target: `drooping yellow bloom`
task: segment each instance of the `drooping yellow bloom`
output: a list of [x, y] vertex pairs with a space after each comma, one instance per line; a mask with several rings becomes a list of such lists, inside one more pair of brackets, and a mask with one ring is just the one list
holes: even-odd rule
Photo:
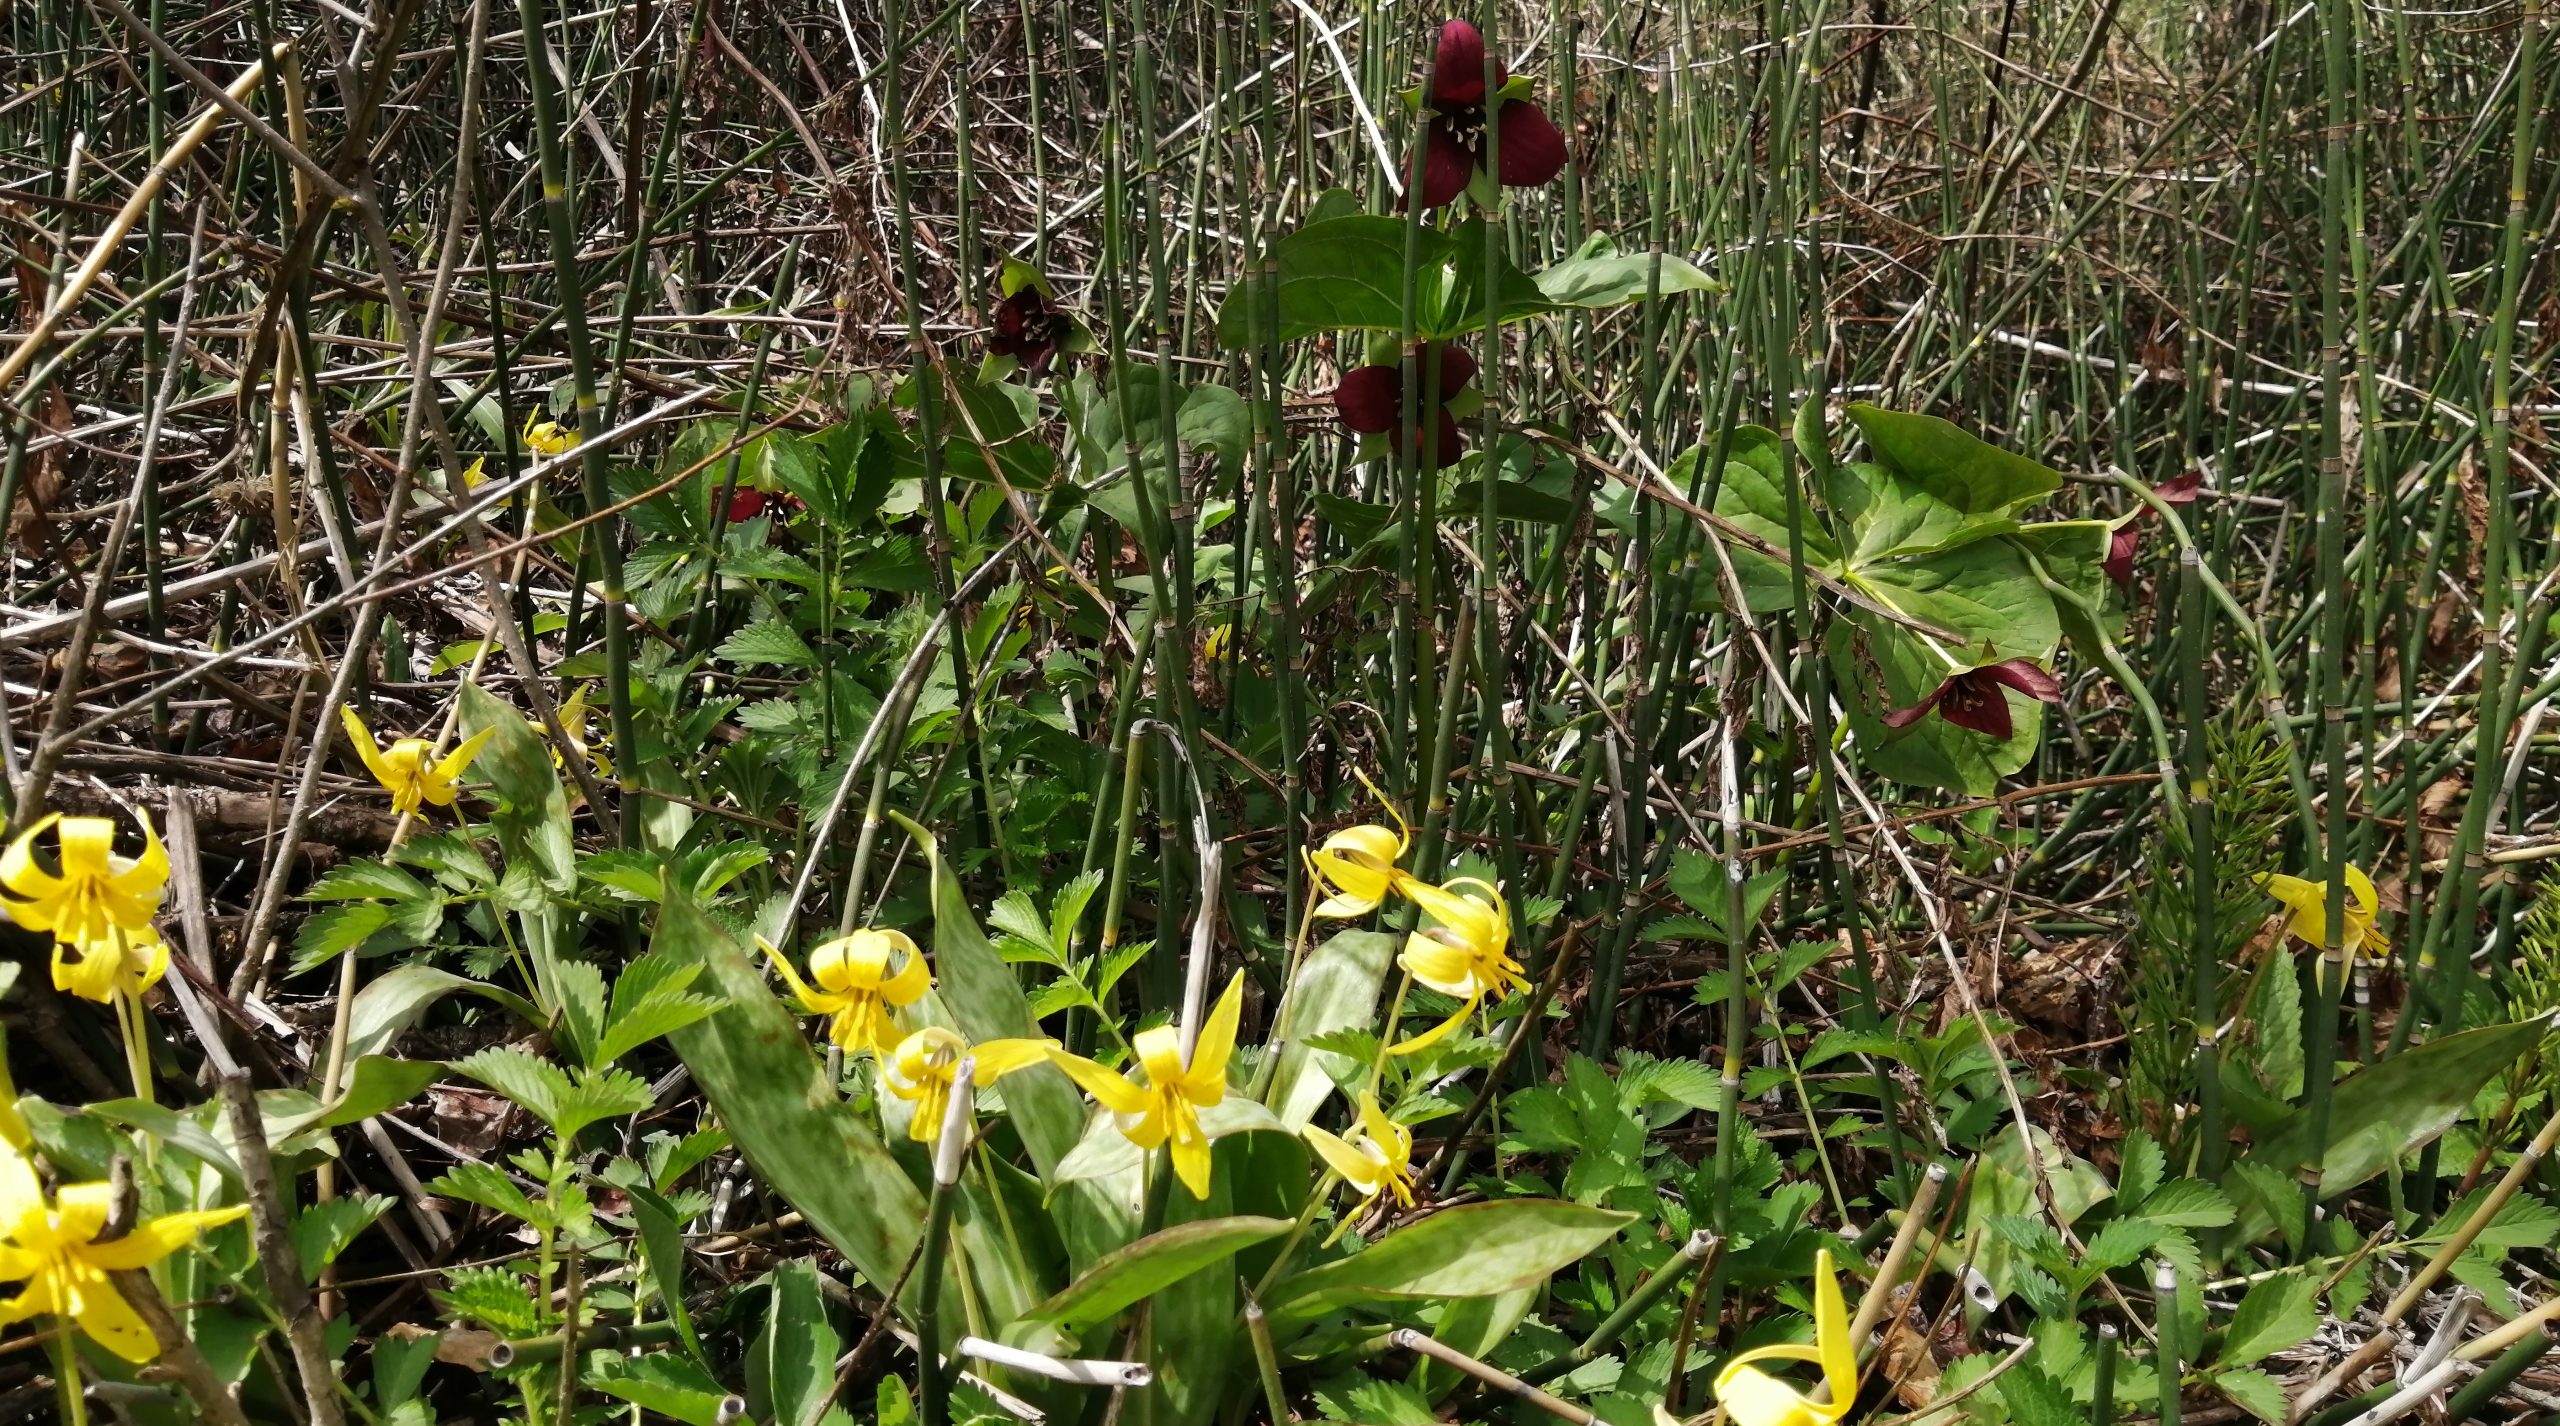
[[1212, 628], [1202, 641], [1202, 656], [1205, 661], [1211, 663], [1223, 662], [1230, 657], [1234, 650], [1234, 631], [1232, 625], [1222, 624]]
[[1459, 997], [1463, 1001], [1451, 1017], [1429, 1030], [1391, 1046], [1390, 1054], [1410, 1054], [1432, 1045], [1462, 1025], [1486, 998], [1528, 986], [1523, 967], [1506, 953], [1511, 930], [1507, 906], [1495, 886], [1477, 878], [1457, 878], [1436, 887], [1416, 881], [1402, 890], [1439, 924], [1412, 934], [1398, 962], [1418, 983], [1443, 994]]
[[[2327, 906], [2328, 886], [2326, 880], [2310, 880], [2283, 874], [2260, 874], [2259, 885], [2287, 907], [2286, 931], [2317, 951], [2328, 946]], [[2378, 892], [2364, 870], [2348, 864], [2342, 868], [2347, 892], [2343, 907], [2345, 927], [2339, 941], [2342, 956], [2351, 963], [2359, 951], [2378, 960], [2388, 956], [2391, 944], [2373, 925], [2379, 910]]]
[[[573, 749], [584, 756], [599, 777], [611, 777], [612, 763], [602, 750], [603, 739], [589, 739], [590, 711], [587, 701], [588, 684], [581, 684], [556, 708], [560, 726]], [[563, 752], [555, 747], [552, 752], [555, 769], [564, 766]]]
[[555, 421], [545, 420], [536, 421], [530, 414], [521, 436], [525, 445], [538, 455], [547, 458], [563, 454], [579, 445], [582, 439], [574, 427], [566, 427]]
[[1360, 1130], [1357, 1140], [1348, 1141], [1312, 1124], [1304, 1126], [1301, 1132], [1323, 1160], [1367, 1200], [1374, 1200], [1383, 1192], [1391, 1192], [1401, 1206], [1409, 1207], [1413, 1204], [1411, 1156], [1413, 1137], [1410, 1129], [1387, 1116], [1372, 1093], [1364, 1090], [1359, 1097]]
[[1379, 824], [1363, 824], [1336, 831], [1306, 856], [1311, 871], [1334, 893], [1313, 910], [1316, 916], [1336, 919], [1359, 917], [1375, 910], [1390, 894], [1401, 892], [1417, 880], [1395, 865], [1409, 847], [1410, 828], [1396, 807], [1383, 796], [1365, 774], [1355, 769], [1354, 774], [1385, 807], [1397, 826], [1392, 830]]
[[[115, 825], [109, 818], [50, 816], [39, 819], [0, 853], [0, 884], [10, 895], [5, 907], [20, 925], [55, 936], [51, 975], [56, 989], [105, 1004], [120, 992], [137, 996], [165, 975], [170, 952], [151, 921], [160, 907], [170, 870], [167, 854], [146, 816], [141, 818], [147, 844], [140, 858], [121, 858], [112, 853]], [[48, 872], [35, 861], [33, 844], [46, 829], [55, 827], [59, 872]]]
[[[1818, 1251], [1814, 1290], [1815, 1342], [1810, 1345], [1789, 1343], [1759, 1348], [1738, 1354], [1722, 1368], [1715, 1383], [1716, 1396], [1735, 1426], [1831, 1426], [1849, 1413], [1857, 1395], [1858, 1373], [1844, 1300], [1828, 1249]], [[1820, 1401], [1754, 1365], [1765, 1360], [1811, 1361], [1820, 1365], [1828, 1399]]]
[[1115, 1115], [1120, 1133], [1144, 1151], [1167, 1144], [1174, 1172], [1196, 1199], [1207, 1197], [1212, 1167], [1211, 1143], [1201, 1124], [1198, 1110], [1222, 1103], [1226, 1093], [1226, 1068], [1234, 1048], [1241, 1013], [1242, 975], [1236, 975], [1202, 1025], [1187, 1067], [1182, 1058], [1179, 1032], [1169, 1024], [1142, 1031], [1132, 1043], [1147, 1081], [1122, 1077], [1088, 1059], [1053, 1050], [1049, 1057]]
[[881, 1061], [882, 1081], [893, 1094], [915, 1105], [908, 1132], [911, 1139], [929, 1144], [938, 1141], [960, 1060], [974, 1057], [974, 1082], [982, 1086], [1016, 1070], [1044, 1062], [1057, 1041], [1021, 1038], [992, 1040], [971, 1046], [956, 1031], [933, 1025], [909, 1034]]
[[416, 812], [423, 803], [449, 807], [455, 800], [457, 781], [494, 734], [494, 726], [468, 738], [440, 760], [435, 758], [432, 743], [424, 739], [399, 739], [387, 750], [381, 748], [365, 723], [351, 706], [340, 706], [345, 731], [364, 765], [392, 796], [395, 812]]
[[113, 1188], [104, 1182], [67, 1185], [48, 1203], [31, 1165], [14, 1150], [0, 1152], [0, 1281], [24, 1281], [27, 1286], [14, 1297], [0, 1298], [0, 1326], [44, 1315], [68, 1318], [93, 1340], [129, 1362], [144, 1363], [158, 1356], [157, 1340], [107, 1276], [112, 1271], [146, 1268], [192, 1241], [204, 1231], [237, 1220], [248, 1211], [242, 1206], [171, 1214], [136, 1224], [126, 1236], [104, 1244], [94, 1241], [109, 1217]]
[[[895, 1011], [917, 1002], [933, 982], [921, 950], [903, 932], [866, 929], [820, 944], [808, 956], [814, 987], [803, 981], [782, 953], [759, 936], [757, 943], [772, 961], [808, 1013], [831, 1016], [830, 1042], [852, 1053], [869, 1052], [884, 1058], [896, 1051], [902, 1035], [895, 1022]], [[893, 957], [903, 954], [903, 961], [892, 970]]]

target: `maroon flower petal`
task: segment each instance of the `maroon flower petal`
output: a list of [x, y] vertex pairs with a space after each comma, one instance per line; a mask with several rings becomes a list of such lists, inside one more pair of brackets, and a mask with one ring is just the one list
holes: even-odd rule
[[1427, 374], [1435, 345], [1438, 353], [1439, 367], [1438, 389], [1443, 403], [1455, 396], [1471, 382], [1479, 370], [1477, 361], [1466, 351], [1446, 344], [1426, 344], [1417, 350], [1416, 358], [1417, 370]]
[[1916, 722], [1936, 707], [1952, 688], [1953, 679], [1940, 685], [1918, 703], [1907, 708], [1890, 711], [1881, 720], [1889, 728], [1899, 729]]
[[743, 522], [763, 514], [767, 508], [769, 498], [765, 492], [749, 488], [741, 488], [734, 491], [728, 507], [727, 520], [731, 523]]
[[1559, 175], [1568, 157], [1564, 137], [1539, 106], [1525, 100], [1502, 103], [1496, 116], [1498, 178], [1505, 187], [1534, 187], [1550, 182]]
[[2102, 570], [2120, 589], [2129, 592], [2132, 584], [2135, 558], [2139, 540], [2133, 521], [2129, 520], [2110, 531], [2108, 554], [2101, 561]]
[[1476, 168], [1476, 155], [1465, 141], [1465, 132], [1459, 123], [1444, 117], [1435, 117], [1429, 125], [1425, 146], [1422, 200], [1425, 211], [1448, 205], [1466, 190]]
[[1435, 471], [1452, 465], [1465, 453], [1467, 446], [1464, 434], [1456, 418], [1443, 407], [1437, 413], [1436, 430], [1431, 455], [1432, 467]]
[[1481, 107], [1485, 101], [1485, 41], [1476, 26], [1462, 19], [1447, 20], [1439, 34], [1429, 105], [1439, 111]]
[[1362, 366], [1345, 373], [1333, 396], [1338, 414], [1346, 427], [1362, 435], [1394, 431], [1401, 415], [1402, 373], [1396, 366]]
[[2199, 470], [2189, 470], [2155, 487], [2153, 493], [2165, 503], [2175, 506], [2191, 503], [2198, 498], [2203, 485], [2203, 473]]
[[1971, 671], [1970, 677], [2013, 688], [2021, 693], [2048, 703], [2060, 703], [2062, 699], [2062, 684], [2054, 675], [2026, 659], [2010, 659]]
[[1939, 714], [1951, 724], [1984, 734], [1998, 741], [2006, 741], [2012, 736], [2014, 725], [2008, 702], [1999, 685], [1985, 677], [1986, 670], [1974, 670], [1949, 680], [1938, 706]]

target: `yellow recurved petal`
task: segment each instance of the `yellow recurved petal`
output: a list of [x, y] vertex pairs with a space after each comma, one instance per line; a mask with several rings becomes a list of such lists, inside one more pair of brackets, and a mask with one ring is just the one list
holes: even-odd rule
[[1211, 1010], [1195, 1042], [1189, 1066], [1181, 1076], [1182, 1093], [1195, 1104], [1206, 1106], [1221, 1103], [1226, 1091], [1226, 1071], [1236, 1043], [1240, 1020], [1243, 983], [1240, 970]]
[[1045, 1061], [1057, 1042], [1043, 1039], [1012, 1038], [986, 1041], [969, 1048], [968, 1054], [975, 1059], [975, 1078], [981, 1085]]
[[386, 788], [392, 788], [394, 773], [384, 759], [379, 744], [361, 717], [352, 706], [342, 705], [340, 709], [342, 723], [351, 744], [368, 771]]
[[1482, 1001], [1481, 995], [1469, 995], [1448, 1018], [1426, 1031], [1398, 1042], [1389, 1048], [1388, 1054], [1399, 1056], [1414, 1053], [1434, 1045], [1466, 1023]]
[[92, 1243], [81, 1250], [81, 1255], [97, 1266], [112, 1271], [148, 1267], [195, 1240], [200, 1234], [243, 1218], [247, 1212], [245, 1205], [216, 1209], [172, 1213], [141, 1223], [123, 1238], [107, 1243]]
[[493, 725], [466, 739], [434, 766], [433, 775], [449, 789], [462, 775], [494, 736], [496, 729]]
[[845, 1008], [846, 998], [816, 990], [803, 980], [783, 953], [759, 935], [754, 941], [774, 966], [807, 1013], [832, 1014]]
[[[65, 888], [61, 880], [37, 864], [33, 851], [36, 837], [60, 820], [59, 814], [48, 814], [38, 820], [10, 842], [5, 852], [0, 852], [0, 885], [15, 895], [39, 901], [59, 896]], [[49, 929], [50, 921], [42, 925], [23, 921], [33, 929]]]
[[112, 821], [98, 817], [64, 817], [57, 823], [57, 846], [62, 878], [67, 883], [78, 881], [103, 881], [112, 875], [111, 858], [115, 828]]
[[1365, 1197], [1373, 1197], [1386, 1185], [1379, 1163], [1345, 1140], [1315, 1125], [1302, 1126], [1301, 1134], [1324, 1162]]
[[[1850, 1342], [1845, 1304], [1828, 1249], [1818, 1253], [1814, 1284], [1816, 1341], [1812, 1344], [1781, 1344], [1737, 1354], [1720, 1372], [1715, 1385], [1718, 1399], [1737, 1426], [1830, 1426], [1850, 1412], [1858, 1390], [1854, 1345]], [[1755, 1363], [1771, 1360], [1813, 1362], [1822, 1369], [1828, 1399], [1817, 1402], [1801, 1390], [1761, 1370]]]
[[1107, 1110], [1120, 1115], [1143, 1114], [1155, 1100], [1149, 1091], [1090, 1059], [1053, 1049], [1048, 1052], [1048, 1059], [1089, 1093]]
[[1167, 1098], [1163, 1112], [1167, 1122], [1168, 1152], [1176, 1175], [1196, 1200], [1208, 1197], [1213, 1158], [1211, 1144], [1200, 1123], [1196, 1110], [1188, 1103], [1178, 1098]]

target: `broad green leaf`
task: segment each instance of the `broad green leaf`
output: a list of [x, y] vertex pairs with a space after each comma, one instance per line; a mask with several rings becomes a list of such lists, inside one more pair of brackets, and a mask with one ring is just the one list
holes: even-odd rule
[[[1973, 1250], [1973, 1262], [1997, 1294], [2006, 1295], [2016, 1290], [2015, 1280], [2025, 1257], [1998, 1225], [2006, 1217], [2052, 1229], [2026, 1161], [2026, 1150], [2014, 1129], [2003, 1126], [1978, 1161], [1974, 1188], [1969, 1200], [1966, 1240]], [[2094, 1167], [2059, 1144], [2042, 1129], [2030, 1129], [2045, 1182], [2050, 1188], [2054, 1212], [2067, 1227], [2114, 1190]]]
[[2120, 639], [2128, 619], [2123, 601], [2110, 598], [2111, 583], [2101, 565], [2110, 544], [2111, 522], [2091, 520], [2040, 523], [2020, 527], [2009, 536], [2024, 552], [2031, 553], [2049, 576], [2078, 595], [2088, 609], [2097, 613], [2095, 621], [2068, 600], [2054, 600], [2063, 632], [2075, 649], [2092, 662], [2100, 660], [2099, 632], [2112, 642]]
[[1374, 1029], [1380, 1012], [1380, 999], [1387, 972], [1401, 943], [1398, 937], [1381, 931], [1341, 931], [1305, 956], [1284, 1006], [1281, 1033], [1286, 1038], [1266, 1100], [1282, 1126], [1292, 1132], [1306, 1125], [1334, 1090], [1337, 1074], [1353, 1066], [1346, 1057], [1311, 1047], [1309, 1040], [1341, 1029]]
[[[1986, 644], [1992, 659], [2022, 657], [2047, 662], [2060, 641], [2060, 629], [2051, 599], [2016, 550], [1997, 540], [1983, 540], [1927, 554], [1854, 566], [1845, 578], [1858, 592], [1886, 608], [1951, 635], [1960, 643], [1947, 651], [1965, 668], [1982, 662]], [[1933, 666], [1944, 671], [1949, 663], [1939, 658]], [[1903, 628], [1904, 636], [1919, 640], [1918, 633]]]
[[1823, 488], [1832, 517], [1848, 546], [1847, 568], [1852, 571], [1892, 558], [1928, 554], [2017, 529], [2016, 522], [2002, 514], [1965, 511], [1944, 501], [1917, 482], [1882, 467], [1866, 463], [1844, 463], [1834, 467]]
[[[2324, 1199], [2346, 1192], [2414, 1154], [2460, 1119], [2484, 1085], [2548, 1033], [2549, 1019], [2536, 1019], [2454, 1033], [2388, 1057], [2335, 1085], [2330, 1137], [2321, 1160], [2321, 1194]], [[2246, 1160], [2292, 1176], [2308, 1155], [2307, 1121], [2297, 1120], [2251, 1149]], [[2276, 1226], [2261, 1202], [2243, 1201], [2233, 1237], [2235, 1245], [2252, 1243]]]
[[776, 619], [767, 619], [740, 627], [713, 650], [713, 656], [743, 666], [778, 666], [794, 668], [815, 667], [817, 656], [800, 634], [788, 624]]
[[1604, 1245], [1636, 1216], [1556, 1200], [1512, 1199], [1450, 1208], [1392, 1233], [1358, 1254], [1291, 1275], [1276, 1286], [1265, 1306], [1297, 1327], [1338, 1306], [1365, 1300], [1488, 1296], [1532, 1286]]
[[765, 1324], [751, 1345], [746, 1362], [747, 1394], [751, 1412], [760, 1420], [791, 1426], [816, 1420], [833, 1396], [836, 1358], [842, 1348], [841, 1337], [829, 1319], [813, 1265], [803, 1260], [788, 1260], [774, 1267]]
[[[1277, 338], [1284, 341], [1320, 332], [1353, 329], [1396, 330], [1403, 326], [1403, 274], [1407, 224], [1401, 220], [1362, 213], [1310, 222], [1273, 245], [1271, 260], [1276, 269]], [[1232, 289], [1219, 317], [1219, 340], [1231, 349], [1258, 346], [1265, 333], [1249, 330], [1247, 290], [1241, 284]], [[1426, 263], [1448, 241], [1426, 227], [1420, 234]], [[1267, 333], [1272, 315], [1265, 313], [1261, 319]], [[1258, 285], [1257, 291], [1271, 292], [1269, 285]]]
[[430, 966], [414, 965], [395, 968], [361, 988], [350, 1011], [349, 1054], [359, 1057], [377, 1055], [391, 1045], [430, 1005], [463, 993], [489, 999], [529, 1026], [541, 1026], [545, 1018], [530, 1002], [505, 989]]
[[2224, 1365], [2246, 1366], [2301, 1344], [2317, 1330], [2322, 1320], [2316, 1300], [2321, 1282], [2309, 1274], [2295, 1273], [2261, 1279], [2251, 1287], [2235, 1309], [2216, 1359]]
[[357, 860], [341, 864], [327, 872], [302, 893], [301, 899], [309, 901], [348, 900], [366, 898], [405, 900], [424, 898], [430, 895], [428, 888], [398, 868], [376, 861]]
[[1948, 722], [1934, 712], [1899, 730], [1884, 726], [1885, 714], [1920, 703], [1954, 669], [1931, 643], [1903, 627], [1861, 612], [1832, 622], [1825, 641], [1835, 685], [1849, 714], [1858, 757], [1876, 772], [1901, 782], [1984, 796], [1996, 790], [2000, 778], [2023, 769], [2032, 758], [2041, 728], [2043, 705], [2003, 688], [2013, 719], [2012, 735], [2004, 741]]
[[1209, 1219], [1170, 1227], [1131, 1243], [1099, 1260], [1065, 1289], [1033, 1308], [1027, 1316], [1053, 1321], [1074, 1331], [1104, 1321], [1181, 1279], [1228, 1260], [1243, 1249], [1286, 1232], [1292, 1225], [1288, 1220], [1251, 1216]]
[[188, 1153], [212, 1167], [235, 1186], [244, 1182], [229, 1145], [231, 1138], [227, 1115], [222, 1118], [219, 1137], [199, 1119], [212, 1117], [209, 1109], [196, 1116], [183, 1113], [136, 1097], [91, 1103], [78, 1112], [83, 1116], [138, 1130]]
[[[1727, 870], [1724, 861], [1684, 849], [1677, 855], [1667, 883], [1672, 891], [1697, 914], [1704, 937], [1719, 944], [1732, 944], [1732, 929], [1724, 923], [1731, 910]], [[1743, 924], [1746, 944], [1750, 941], [1749, 929], [1756, 926], [1766, 908], [1790, 875], [1783, 869], [1749, 877], [1743, 884]]]
[[389, 1196], [358, 1194], [309, 1205], [295, 1215], [290, 1231], [306, 1282], [316, 1282], [323, 1271], [394, 1202]]
[[[575, 887], [575, 857], [566, 792], [553, 765], [549, 745], [518, 712], [474, 683], [466, 683], [460, 692], [461, 719], [466, 736], [493, 729], [491, 738], [471, 766], [471, 777], [488, 779], [502, 809], [491, 819], [512, 870], [521, 862], [538, 871], [545, 887], [563, 893]], [[548, 947], [535, 946], [537, 975], [549, 972]]]
[[[698, 986], [721, 1002], [720, 1010], [668, 1037], [758, 1175], [861, 1273], [876, 1284], [899, 1282], [925, 1217], [925, 1197], [869, 1127], [835, 1091], [793, 1017], [725, 929], [671, 890], [661, 908], [652, 948], [704, 966]], [[946, 1283], [943, 1301], [958, 1302], [957, 1288]]]
[[1968, 514], [2007, 513], [2052, 493], [2062, 484], [2059, 474], [2032, 460], [1995, 447], [1942, 419], [1924, 414], [1892, 412], [1866, 403], [1850, 403], [1846, 412], [1864, 435], [1877, 460], [1955, 508]]
[[585, 1383], [597, 1391], [690, 1426], [726, 1426], [722, 1408], [731, 1393], [699, 1366], [675, 1354], [662, 1352], [632, 1358], [609, 1352], [595, 1352], [585, 1355]]
[[416, 1061], [369, 1055], [357, 1058], [349, 1065], [346, 1079], [337, 1100], [302, 1115], [270, 1120], [265, 1127], [272, 1138], [280, 1141], [310, 1128], [336, 1127], [357, 1123], [412, 1100], [444, 1073], [444, 1066], [432, 1061]]
[[[1716, 513], [1780, 552], [1790, 548], [1788, 485], [1784, 473], [1782, 446], [1775, 432], [1746, 424], [1733, 430], [1713, 505]], [[1737, 543], [1727, 545], [1744, 597], [1755, 614], [1773, 614], [1793, 608], [1792, 578], [1788, 565]], [[1836, 574], [1843, 566], [1843, 554], [1822, 514], [1805, 501], [1799, 511], [1798, 533], [1808, 568]], [[1712, 446], [1698, 446], [1676, 458], [1666, 477], [1683, 491], [1700, 484], [1698, 466], [1712, 455]]]
[[683, 1285], [685, 1251], [680, 1222], [673, 1207], [662, 1194], [645, 1184], [627, 1183], [621, 1186], [628, 1195], [644, 1263], [657, 1294], [659, 1309], [666, 1313], [686, 1351], [697, 1361], [706, 1361], [686, 1304]]
[[1686, 292], [1723, 290], [1721, 285], [1684, 259], [1672, 254], [1660, 254], [1658, 277], [1655, 271], [1656, 255], [1648, 252], [1621, 253], [1608, 234], [1593, 234], [1574, 255], [1541, 270], [1534, 279], [1538, 289], [1547, 299], [1560, 305], [1580, 307], [1610, 307], [1641, 299], [1651, 290], [1665, 296]]

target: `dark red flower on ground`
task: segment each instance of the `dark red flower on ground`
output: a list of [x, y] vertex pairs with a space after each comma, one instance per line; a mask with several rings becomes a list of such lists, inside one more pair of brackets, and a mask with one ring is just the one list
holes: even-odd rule
[[1882, 722], [1894, 729], [1909, 726], [1934, 709], [1949, 722], [2005, 742], [2013, 732], [2013, 718], [2002, 687], [2014, 689], [2029, 697], [2050, 703], [2062, 702], [2062, 685], [2052, 674], [2025, 659], [2012, 659], [1956, 673], [1915, 706], [1887, 713]]
[[[2102, 561], [2102, 569], [2119, 588], [2130, 593], [2135, 560], [2139, 545], [2138, 524], [2153, 512], [2147, 504], [2111, 531], [2108, 554]], [[2203, 479], [2201, 471], [2190, 470], [2154, 488], [2154, 493], [2165, 503], [2175, 506], [2191, 503], [2199, 497]]]
[[988, 344], [993, 354], [1014, 358], [1023, 369], [1036, 373], [1044, 370], [1065, 336], [1067, 319], [1053, 309], [1037, 285], [1027, 283], [996, 306]]
[[[1485, 80], [1485, 41], [1473, 24], [1453, 18], [1442, 26], [1430, 85], [1423, 97], [1423, 110], [1428, 117], [1421, 199], [1426, 210], [1446, 206], [1466, 190], [1474, 174], [1483, 166], [1489, 95]], [[1555, 179], [1568, 157], [1564, 137], [1539, 106], [1524, 99], [1508, 99], [1497, 104], [1494, 119], [1496, 177], [1504, 187], [1535, 187]], [[1507, 68], [1496, 67], [1496, 87], [1508, 79]]]
[[[1397, 364], [1358, 367], [1346, 372], [1333, 397], [1344, 426], [1361, 435], [1385, 434], [1398, 455], [1405, 450], [1403, 426], [1404, 367]], [[1428, 378], [1436, 350], [1439, 376], [1436, 397], [1419, 402], [1413, 434], [1418, 440], [1427, 421], [1435, 433], [1430, 449], [1433, 470], [1453, 464], [1466, 450], [1463, 432], [1447, 404], [1474, 379], [1479, 364], [1466, 351], [1446, 345], [1425, 343], [1413, 354], [1414, 371]]]

